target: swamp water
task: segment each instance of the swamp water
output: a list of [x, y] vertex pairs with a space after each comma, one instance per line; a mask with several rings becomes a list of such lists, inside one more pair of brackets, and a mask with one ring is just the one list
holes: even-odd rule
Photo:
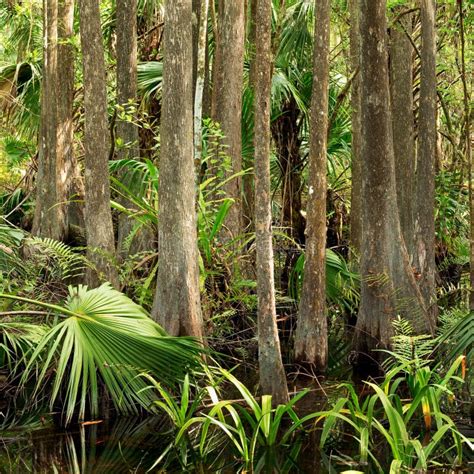
[[[227, 473], [247, 472], [239, 461], [226, 453], [226, 439], [219, 441], [224, 441], [204, 465], [193, 463], [192, 454], [182, 455], [169, 453], [166, 457], [168, 462], [164, 461], [153, 467], [157, 460], [166, 450], [171, 439], [169, 435], [169, 425], [161, 417], [149, 417], [145, 419], [124, 418], [108, 422], [104, 421], [96, 424], [83, 424], [67, 430], [46, 427], [26, 430], [13, 430], [6, 432], [0, 432], [0, 473], [11, 474], [35, 473], [82, 474], [88, 473], [107, 474], [136, 473], [157, 472], [167, 473], [190, 472], [212, 473], [216, 472]], [[298, 459], [291, 459], [292, 452], [265, 453], [258, 460], [263, 472], [328, 472], [323, 468], [315, 470], [315, 465], [322, 461], [300, 443]]]

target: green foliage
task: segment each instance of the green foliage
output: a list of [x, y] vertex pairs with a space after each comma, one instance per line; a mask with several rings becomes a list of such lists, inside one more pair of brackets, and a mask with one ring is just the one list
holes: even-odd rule
[[[360, 278], [358, 274], [352, 272], [342, 256], [330, 249], [326, 250], [326, 291], [327, 299], [329, 304], [336, 305], [345, 310], [352, 311], [358, 305], [359, 297], [359, 290]], [[302, 284], [304, 269], [304, 254], [302, 253], [297, 260], [290, 274], [290, 295], [296, 300], [298, 300]]]
[[416, 335], [410, 322], [399, 317], [392, 322], [396, 334], [391, 338], [392, 342], [392, 351], [389, 352], [390, 356], [385, 362], [386, 367], [390, 368], [399, 364], [410, 366], [410, 370], [415, 372], [428, 365], [433, 361], [427, 357], [432, 357], [436, 341], [429, 335]]
[[[304, 391], [295, 396], [286, 405], [279, 405], [275, 408], [272, 407], [272, 397], [264, 394], [259, 402], [244, 385], [231, 373], [222, 369], [222, 374], [238, 390], [244, 401], [244, 406], [237, 402], [226, 400], [220, 400], [214, 387], [206, 387], [212, 402], [209, 412], [189, 419], [177, 433], [175, 443], [179, 445], [184, 435], [191, 436], [191, 428], [196, 424], [199, 428], [199, 433], [197, 437], [199, 454], [203, 458], [209, 455], [209, 447], [214, 445], [209, 440], [216, 435], [216, 431], [227, 438], [232, 449], [245, 466], [252, 466], [257, 473], [263, 468], [266, 457], [257, 458], [259, 448], [266, 450], [273, 450], [278, 447], [289, 446], [297, 430], [302, 429], [303, 423], [307, 421], [307, 417], [300, 419], [294, 410], [295, 405], [308, 391]], [[290, 460], [296, 459], [301, 445], [295, 443], [289, 455]], [[285, 422], [289, 417], [293, 423], [285, 429]]]
[[[390, 472], [395, 474], [410, 469], [427, 469], [431, 466], [447, 465], [452, 466], [462, 463], [462, 444], [469, 441], [458, 432], [452, 419], [442, 411], [440, 402], [442, 397], [452, 394], [447, 385], [458, 379], [455, 375], [459, 370], [462, 359], [458, 359], [443, 377], [437, 375], [426, 366], [414, 375], [407, 369], [410, 364], [396, 367], [387, 373], [380, 386], [372, 382], [365, 382], [372, 394], [365, 398], [357, 395], [353, 386], [345, 383], [348, 396], [338, 400], [331, 411], [327, 413], [320, 444], [323, 448], [328, 442], [330, 433], [334, 434], [337, 424], [342, 425], [337, 429], [342, 433], [349, 429], [350, 436], [356, 440], [359, 446], [359, 460], [361, 464], [369, 462], [380, 472], [386, 472], [383, 464], [377, 454], [382, 447], [389, 450], [391, 459]], [[436, 421], [436, 427], [428, 426], [425, 432], [421, 427], [421, 415], [425, 423], [433, 416]], [[403, 394], [404, 383], [408, 385], [410, 392], [408, 400]]]
[[197, 367], [201, 348], [193, 338], [177, 338], [167, 336], [161, 327], [151, 320], [144, 310], [121, 293], [105, 284], [98, 288], [89, 290], [86, 286], [70, 287], [68, 299], [60, 305], [9, 295], [0, 296], [45, 308], [63, 320], [56, 322], [44, 335], [31, 355], [22, 377], [22, 387], [26, 387], [32, 377], [35, 381], [34, 396], [39, 397], [51, 381], [50, 407], [54, 407], [58, 397], [62, 398], [64, 422], [68, 425], [76, 412], [80, 420], [87, 415], [94, 417], [98, 416], [100, 401], [100, 383], [103, 383], [117, 410], [122, 413], [135, 413], [139, 405], [148, 409], [153, 399], [148, 391], [143, 391], [146, 385], [144, 379], [138, 375], [143, 371], [148, 371], [164, 383], [172, 385], [182, 379], [188, 370]]
[[7, 224], [0, 224], [0, 288], [5, 292], [51, 301], [55, 301], [66, 293], [68, 283], [83, 276], [85, 268], [89, 263], [80, 252], [63, 243], [48, 238], [32, 237], [22, 230]]
[[474, 312], [470, 311], [466, 308], [455, 308], [440, 314], [440, 320], [441, 324], [439, 338], [443, 352], [450, 362], [460, 355], [464, 354], [468, 361], [474, 361]]

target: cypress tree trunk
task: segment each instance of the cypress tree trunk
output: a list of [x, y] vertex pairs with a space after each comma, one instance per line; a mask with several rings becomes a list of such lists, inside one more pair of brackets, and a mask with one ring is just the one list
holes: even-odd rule
[[360, 256], [362, 233], [362, 162], [361, 151], [360, 92], [360, 80], [361, 76], [360, 67], [360, 47], [359, 16], [360, 12], [359, 7], [359, 0], [349, 0], [350, 16], [350, 43], [351, 71], [353, 74], [359, 71], [353, 80], [351, 95], [351, 107], [352, 139], [351, 152], [352, 160], [351, 169], [352, 173], [351, 194], [350, 233], [350, 240], [352, 249], [357, 256]]
[[207, 25], [209, 4], [209, 0], [201, 0], [201, 9], [199, 19], [196, 58], [196, 82], [194, 96], [194, 153], [196, 166], [200, 166], [202, 157], [202, 126], [203, 102], [206, 68], [207, 46]]
[[[74, 200], [74, 195], [83, 193], [80, 171], [74, 152], [74, 125], [73, 121], [74, 109], [74, 92], [75, 78], [74, 57], [75, 53], [72, 41], [74, 34], [74, 0], [59, 0], [58, 15], [58, 87], [60, 92], [57, 97], [57, 116], [58, 120], [57, 139], [57, 156], [59, 185], [58, 186], [58, 198], [60, 202]], [[64, 204], [59, 207], [60, 213], [60, 219], [64, 224], [69, 234], [71, 234], [71, 224], [78, 212], [76, 204], [67, 204], [67, 208]]]
[[309, 154], [309, 183], [307, 211], [305, 262], [303, 284], [298, 316], [298, 324], [295, 337], [295, 360], [313, 365], [318, 372], [324, 372], [327, 367], [328, 348], [327, 337], [326, 288], [325, 258], [326, 252], [326, 203], [327, 185], [326, 180], [327, 158], [328, 98], [329, 64], [330, 15], [330, 0], [315, 0], [314, 56], [313, 65], [313, 86], [312, 91]]
[[[124, 108], [124, 113], [128, 114], [135, 103], [137, 98], [137, 0], [116, 0], [116, 44], [117, 66], [117, 99], [118, 105]], [[138, 129], [137, 125], [127, 120], [122, 120], [119, 115], [117, 121], [116, 136], [122, 144], [117, 153], [118, 159], [136, 158], [140, 156]], [[119, 216], [117, 249], [119, 254], [124, 258], [128, 252], [124, 248], [124, 243], [133, 226], [133, 220], [123, 214]], [[127, 186], [131, 182], [123, 172], [121, 178]], [[128, 207], [134, 206], [128, 200], [121, 198], [122, 204]]]
[[58, 5], [57, 0], [43, 0], [43, 74], [41, 96], [41, 112], [39, 144], [39, 158], [37, 179], [36, 204], [32, 232], [33, 234], [58, 240], [62, 238], [65, 226], [60, 223], [61, 214], [58, 204], [58, 187], [59, 181], [57, 177], [57, 137], [56, 133], [58, 120], [57, 113], [57, 101], [60, 94], [58, 87], [58, 53], [57, 49], [58, 39]]
[[413, 101], [413, 50], [410, 40], [406, 35], [412, 33], [412, 14], [406, 14], [390, 29], [390, 66], [392, 117], [392, 124], [395, 162], [397, 197], [402, 232], [410, 259], [413, 262], [414, 250], [414, 226], [415, 194], [415, 147]]
[[435, 233], [435, 179], [436, 145], [437, 132], [436, 128], [437, 118], [436, 40], [435, 23], [435, 0], [421, 0], [421, 42], [420, 103], [419, 108], [418, 131], [418, 146], [416, 176], [416, 215], [415, 226], [416, 244], [414, 265], [419, 274], [419, 283], [422, 294], [429, 312], [432, 324], [436, 324], [438, 312], [436, 293]]
[[276, 317], [272, 236], [272, 225], [270, 183], [270, 94], [272, 64], [271, 41], [271, 0], [258, 0], [256, 16], [256, 71], [255, 94], [255, 139], [254, 143], [255, 153], [255, 212], [257, 276], [258, 314], [259, 368], [261, 389], [264, 394], [271, 394], [275, 403], [287, 403], [288, 395], [285, 373], [282, 362]]
[[[217, 67], [214, 86], [215, 94], [215, 112], [214, 119], [219, 122], [224, 136], [223, 141], [226, 153], [231, 157], [231, 167], [226, 177], [242, 171], [242, 151], [241, 128], [243, 77], [244, 42], [245, 38], [245, 1], [219, 0], [219, 40], [216, 46], [216, 57], [220, 58]], [[224, 187], [227, 196], [235, 200], [225, 220], [226, 231], [221, 234], [227, 240], [231, 240], [242, 234], [242, 178], [239, 176], [227, 182]]]
[[[463, 87], [464, 114], [465, 118], [465, 127], [464, 131], [465, 147], [467, 161], [469, 169], [469, 188], [470, 210], [470, 280], [469, 307], [471, 311], [474, 311], [474, 169], [472, 161], [471, 140], [471, 108], [468, 87], [468, 80], [466, 72], [465, 45], [465, 30], [464, 9], [463, 0], [458, 0], [459, 17], [460, 27], [461, 63], [461, 71]], [[473, 411], [474, 407], [471, 403], [471, 414]]]
[[103, 278], [118, 287], [118, 277], [113, 261], [115, 250], [111, 210], [108, 161], [110, 144], [108, 125], [106, 85], [106, 76], [103, 41], [100, 20], [99, 2], [95, 0], [79, 0], [81, 43], [83, 62], [84, 102], [84, 134], [85, 202], [85, 219], [88, 255], [96, 270], [89, 270], [88, 279], [88, 284], [95, 287]]
[[[254, 175], [252, 171], [251, 173], [247, 173], [242, 177], [243, 197], [243, 203], [242, 208], [244, 228], [248, 231], [254, 231], [254, 216], [255, 212], [254, 193]], [[250, 64], [249, 75], [249, 86], [253, 92], [255, 88], [255, 69], [256, 65], [255, 58], [255, 50], [256, 46], [255, 42], [256, 20], [256, 8], [257, 0], [249, 0], [248, 11], [249, 9], [248, 28], [248, 51]], [[253, 160], [248, 158], [244, 165], [246, 169], [254, 166]]]
[[361, 153], [363, 157], [362, 174], [362, 217], [361, 278], [361, 302], [354, 341], [359, 356], [356, 362], [357, 369], [364, 372], [378, 370], [371, 366], [371, 361], [382, 358], [381, 353], [371, 353], [371, 349], [389, 347], [392, 333], [391, 321], [398, 314], [412, 321], [414, 328], [419, 332], [434, 330], [427, 312], [410, 264], [407, 251], [401, 233], [397, 203], [388, 74], [386, 0], [361, 0], [360, 6], [361, 60], [361, 113], [362, 135]]
[[203, 328], [200, 302], [198, 258], [195, 201], [195, 178], [193, 154], [193, 107], [192, 60], [192, 12], [190, 0], [166, 0], [165, 5], [165, 19], [162, 103], [160, 137], [161, 144], [159, 190], [158, 230], [159, 238], [159, 256], [156, 292], [152, 315], [171, 335], [189, 335], [203, 338]]

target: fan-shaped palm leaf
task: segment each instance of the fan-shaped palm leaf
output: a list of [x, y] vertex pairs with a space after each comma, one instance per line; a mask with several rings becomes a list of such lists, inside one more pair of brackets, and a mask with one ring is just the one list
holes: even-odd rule
[[[47, 332], [33, 353], [22, 378], [23, 386], [32, 376], [36, 377], [35, 395], [39, 394], [54, 369], [50, 402], [52, 408], [60, 395], [64, 402], [63, 414], [65, 423], [69, 423], [76, 411], [82, 420], [88, 412], [93, 418], [99, 413], [99, 382], [103, 382], [117, 410], [123, 413], [137, 412], [138, 406], [149, 407], [154, 395], [145, 389], [147, 385], [143, 378], [138, 376], [142, 371], [148, 371], [165, 384], [173, 384], [182, 379], [185, 373], [198, 365], [201, 346], [193, 338], [169, 337], [160, 326], [150, 319], [145, 310], [108, 284], [104, 284], [98, 288], [89, 290], [86, 286], [70, 287], [68, 300], [61, 306], [8, 295], [0, 296], [17, 300], [47, 308], [64, 319]], [[41, 369], [37, 370], [37, 360], [42, 357]]]

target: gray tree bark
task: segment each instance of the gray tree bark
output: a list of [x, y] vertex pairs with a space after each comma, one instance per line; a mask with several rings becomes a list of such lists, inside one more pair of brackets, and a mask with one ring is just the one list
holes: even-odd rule
[[191, 335], [199, 338], [203, 338], [203, 326], [200, 302], [198, 257], [195, 200], [195, 178], [193, 154], [193, 105], [192, 50], [192, 6], [190, 0], [166, 0], [165, 5], [165, 17], [162, 102], [160, 137], [161, 143], [160, 164], [158, 225], [159, 256], [156, 293], [152, 312], [152, 316], [172, 335]]
[[196, 76], [194, 94], [194, 153], [196, 166], [200, 166], [202, 157], [202, 127], [203, 101], [206, 69], [207, 45], [207, 31], [209, 0], [201, 0], [197, 40], [196, 63]]
[[99, 4], [98, 0], [79, 0], [79, 9], [84, 90], [84, 139], [85, 197], [85, 220], [88, 255], [95, 268], [88, 271], [88, 282], [90, 286], [95, 286], [103, 279], [107, 280], [114, 286], [118, 287], [118, 277], [116, 268], [113, 262], [115, 253], [114, 236], [110, 203], [110, 191], [108, 162], [110, 143], [108, 124], [106, 80], [103, 39], [101, 28]]
[[357, 369], [365, 371], [378, 370], [370, 365], [370, 361], [382, 358], [382, 353], [370, 351], [375, 348], [390, 347], [390, 338], [392, 334], [392, 320], [398, 313], [411, 321], [416, 331], [423, 332], [434, 330], [412, 270], [401, 232], [397, 202], [388, 73], [386, 0], [361, 0], [360, 6], [361, 62], [361, 113], [362, 135], [361, 151], [363, 159], [362, 170], [362, 241], [360, 266], [362, 279], [361, 286], [361, 303], [356, 328], [354, 344], [359, 356], [356, 363]]
[[[461, 61], [461, 72], [463, 88], [464, 115], [465, 117], [465, 128], [464, 133], [466, 157], [469, 169], [469, 189], [470, 211], [470, 279], [469, 306], [470, 310], [474, 312], [474, 168], [472, 160], [471, 139], [471, 106], [468, 85], [468, 81], [466, 69], [466, 58], [465, 17], [464, 4], [463, 0], [458, 0], [460, 31]], [[471, 414], [473, 410], [473, 406], [471, 403]]]
[[432, 325], [436, 324], [438, 312], [436, 293], [435, 233], [435, 165], [436, 161], [437, 117], [436, 39], [435, 22], [435, 0], [421, 0], [421, 52], [420, 93], [418, 127], [418, 145], [416, 171], [416, 198], [415, 231], [416, 241], [414, 265], [419, 275], [419, 285], [431, 318]]
[[397, 193], [397, 198], [402, 232], [411, 263], [414, 257], [414, 230], [415, 192], [415, 141], [413, 103], [413, 49], [408, 34], [412, 34], [412, 14], [406, 14], [390, 29], [390, 74], [393, 140], [394, 146]]
[[309, 156], [309, 173], [304, 276], [298, 316], [298, 324], [295, 337], [295, 360], [313, 365], [318, 372], [325, 372], [327, 367], [328, 353], [326, 299], [326, 235], [327, 231], [326, 214], [327, 183], [326, 179], [327, 161], [326, 157], [327, 149], [328, 107], [330, 19], [331, 9], [329, 0], [315, 0], [314, 56], [313, 63], [313, 81], [311, 105]]
[[[117, 76], [117, 104], [123, 108], [126, 115], [136, 102], [137, 94], [137, 0], [116, 0], [116, 50], [117, 62], [116, 66]], [[133, 122], [121, 119], [117, 118], [116, 137], [124, 145], [118, 149], [117, 155], [118, 159], [128, 159], [138, 158], [140, 154], [138, 128]], [[133, 220], [125, 215], [120, 215], [118, 223], [117, 250], [120, 257], [125, 257], [128, 253], [124, 246], [125, 241], [133, 226]], [[120, 176], [125, 184], [129, 184], [129, 180], [125, 173]], [[122, 203], [129, 208], [133, 205], [127, 200], [122, 198]]]
[[289, 400], [284, 368], [282, 362], [276, 317], [272, 236], [272, 224], [270, 182], [270, 93], [272, 67], [271, 34], [271, 0], [258, 0], [256, 16], [256, 72], [255, 95], [255, 139], [254, 143], [255, 153], [255, 217], [256, 239], [258, 313], [259, 367], [261, 389], [264, 394], [271, 394], [275, 403], [285, 403]]
[[351, 168], [352, 174], [351, 187], [350, 239], [351, 245], [354, 254], [360, 257], [362, 233], [362, 164], [361, 149], [360, 94], [360, 47], [359, 16], [360, 12], [359, 7], [359, 0], [349, 0], [350, 16], [350, 42], [351, 72], [353, 74], [359, 71], [353, 80], [351, 92], [351, 112], [352, 134], [351, 154], [352, 160]]
[[39, 138], [39, 155], [38, 170], [36, 182], [36, 203], [32, 234], [59, 240], [64, 236], [65, 226], [61, 219], [62, 213], [60, 213], [58, 187], [59, 181], [57, 177], [58, 166], [57, 155], [57, 136], [56, 132], [58, 120], [57, 112], [57, 102], [59, 94], [58, 85], [58, 5], [57, 0], [43, 0], [43, 74], [41, 96], [41, 114]]
[[[250, 172], [245, 174], [242, 178], [243, 198], [242, 210], [244, 226], [247, 231], [254, 231], [255, 202], [254, 204], [254, 173]], [[248, 46], [250, 66], [249, 75], [249, 86], [253, 92], [255, 88], [255, 69], [256, 65], [255, 58], [255, 50], [256, 46], [255, 41], [256, 19], [256, 8], [257, 0], [249, 0], [249, 9], [250, 13], [248, 21]], [[253, 160], [249, 160], [243, 165], [247, 168], [254, 166]]]
[[74, 125], [73, 121], [74, 111], [75, 61], [75, 51], [72, 42], [74, 35], [74, 14], [75, 0], [59, 0], [58, 13], [58, 88], [60, 92], [57, 96], [57, 117], [58, 121], [57, 136], [58, 190], [58, 199], [62, 202], [66, 201], [66, 205], [59, 206], [61, 222], [65, 223], [68, 234], [71, 234], [71, 226], [80, 211], [77, 204], [69, 201], [75, 201], [75, 194], [83, 195], [83, 185], [77, 160], [74, 153]]
[[[231, 168], [227, 174], [227, 178], [233, 174], [240, 173], [242, 169], [242, 150], [241, 127], [243, 76], [243, 67], [245, 36], [245, 1], [221, 0], [219, 4], [219, 17], [218, 22], [219, 40], [215, 47], [219, 49], [216, 55], [220, 60], [217, 64], [215, 88], [215, 112], [214, 119], [220, 124], [223, 134], [223, 145], [231, 160]], [[227, 240], [231, 240], [242, 234], [243, 225], [242, 208], [242, 178], [239, 176], [227, 182], [224, 187], [227, 196], [234, 200], [225, 221], [225, 230], [221, 235]]]

